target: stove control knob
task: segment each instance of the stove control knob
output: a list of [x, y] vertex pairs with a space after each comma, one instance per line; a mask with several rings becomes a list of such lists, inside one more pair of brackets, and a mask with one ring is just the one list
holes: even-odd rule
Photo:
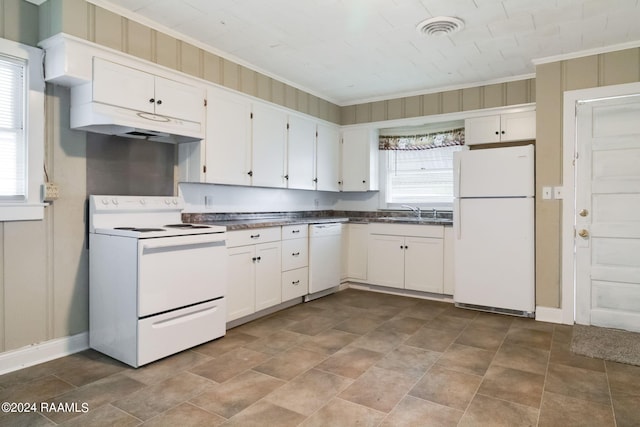
[[104, 198], [101, 200], [103, 205], [107, 205], [109, 204], [109, 200], [106, 198]]
[[178, 201], [177, 199], [173, 199], [172, 202], [174, 205], [178, 205]]
[[113, 198], [112, 201], [113, 204], [117, 206], [118, 204], [119, 203], [117, 198]]
[[170, 205], [171, 203], [171, 199], [165, 199], [164, 201], [166, 205]]
[[140, 199], [140, 203], [141, 205], [145, 205], [146, 204], [146, 200], [144, 199]]

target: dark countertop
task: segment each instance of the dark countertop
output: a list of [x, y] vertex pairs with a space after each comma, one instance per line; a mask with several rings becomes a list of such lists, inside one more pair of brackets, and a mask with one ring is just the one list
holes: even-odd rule
[[432, 225], [441, 225], [448, 226], [452, 225], [452, 219], [444, 217], [418, 219], [400, 212], [399, 214], [388, 212], [357, 212], [342, 211], [338, 212], [317, 212], [285, 213], [250, 214], [185, 214], [184, 222], [200, 223], [212, 225], [225, 226], [228, 231], [272, 227], [301, 224], [344, 223], [354, 223], [365, 224], [373, 222], [395, 224]]

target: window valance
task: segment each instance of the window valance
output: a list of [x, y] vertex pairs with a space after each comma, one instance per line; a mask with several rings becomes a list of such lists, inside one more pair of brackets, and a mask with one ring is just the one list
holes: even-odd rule
[[465, 137], [464, 127], [450, 130], [431, 133], [418, 135], [404, 136], [379, 136], [379, 150], [424, 150], [442, 147], [453, 146], [460, 146], [464, 145]]

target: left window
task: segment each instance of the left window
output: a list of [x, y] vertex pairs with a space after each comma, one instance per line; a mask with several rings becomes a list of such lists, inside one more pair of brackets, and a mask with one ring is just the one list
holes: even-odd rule
[[43, 182], [44, 140], [44, 83], [42, 67], [42, 50], [0, 38], [0, 221], [23, 220], [35, 220], [44, 218], [44, 205], [41, 201], [41, 189]]

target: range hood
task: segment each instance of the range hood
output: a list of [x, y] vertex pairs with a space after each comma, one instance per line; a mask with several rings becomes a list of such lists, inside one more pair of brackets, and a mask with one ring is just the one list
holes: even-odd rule
[[204, 139], [204, 132], [202, 124], [198, 123], [110, 105], [97, 102], [91, 102], [74, 106], [72, 101], [70, 112], [70, 127], [73, 129], [104, 134], [169, 143], [178, 143], [198, 141]]

